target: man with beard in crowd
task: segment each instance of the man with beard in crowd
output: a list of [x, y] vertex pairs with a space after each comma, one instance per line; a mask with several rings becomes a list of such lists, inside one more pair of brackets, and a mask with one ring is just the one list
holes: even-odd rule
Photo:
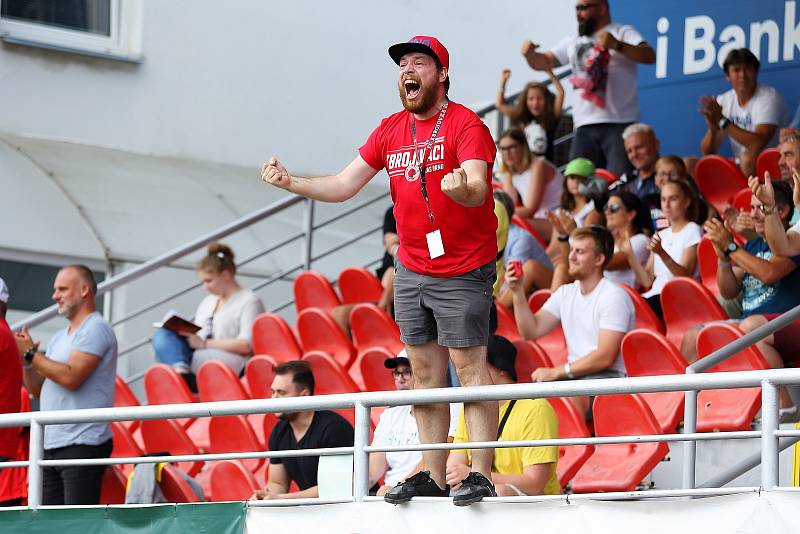
[[579, 34], [566, 37], [552, 49], [543, 53], [537, 51], [538, 45], [528, 40], [522, 44], [522, 53], [533, 70], [548, 71], [559, 66], [569, 64], [573, 74], [570, 79], [579, 94], [573, 106], [574, 131], [569, 160], [584, 156], [593, 161], [598, 168], [606, 168], [619, 175], [632, 170], [622, 140], [623, 130], [630, 124], [638, 122], [640, 113], [637, 85], [637, 67], [639, 63], [650, 64], [655, 63], [655, 52], [636, 29], [631, 26], [612, 22], [608, 0], [577, 0], [575, 7]]
[[[389, 173], [399, 244], [395, 259], [395, 315], [416, 379], [415, 389], [445, 387], [448, 361], [452, 361], [462, 386], [491, 385], [486, 356], [497, 250], [494, 205], [490, 191], [491, 171], [496, 149], [489, 130], [472, 110], [449, 100], [449, 52], [436, 37], [418, 36], [389, 48], [389, 56], [399, 65], [398, 88], [404, 109], [384, 119], [360, 149], [357, 157], [337, 175], [313, 178], [293, 177], [275, 157], [262, 166], [262, 180], [296, 194], [321, 201], [340, 202], [351, 198], [384, 167]], [[398, 485], [385, 495], [385, 500], [396, 505], [417, 496], [448, 496], [450, 490], [445, 481], [446, 451], [423, 451], [424, 470]], [[454, 504], [465, 505], [496, 494], [491, 479], [492, 449], [473, 452], [473, 469], [454, 494]], [[448, 404], [430, 404], [414, 407], [421, 443], [444, 443], [448, 437], [449, 413]], [[478, 441], [495, 440], [498, 414], [497, 402], [471, 402], [464, 405], [469, 433]]]
[[[269, 438], [269, 451], [275, 451], [344, 447], [353, 447], [354, 435], [353, 427], [341, 416], [331, 411], [318, 411], [287, 412], [275, 414], [280, 419], [271, 432]], [[251, 499], [293, 499], [318, 497], [317, 473], [319, 460], [318, 456], [271, 458], [270, 463], [267, 485], [254, 493]], [[271, 386], [272, 398], [308, 396], [313, 395], [315, 383], [310, 364], [301, 360], [283, 362], [275, 368], [275, 376]], [[292, 482], [296, 483], [299, 491], [290, 492], [289, 488]]]

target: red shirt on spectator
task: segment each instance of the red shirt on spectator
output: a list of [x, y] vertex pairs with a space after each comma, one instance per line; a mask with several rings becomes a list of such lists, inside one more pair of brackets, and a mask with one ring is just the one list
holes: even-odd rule
[[[475, 208], [464, 207], [445, 195], [440, 188], [442, 178], [468, 160], [476, 159], [487, 162], [487, 187], [491, 181], [491, 169], [497, 149], [488, 129], [474, 112], [459, 104], [450, 102], [436, 139], [428, 150], [425, 162], [427, 189], [435, 222], [430, 222], [419, 179], [410, 182], [405, 179], [405, 172], [412, 160], [414, 142], [411, 131], [412, 114], [404, 110], [383, 119], [359, 150], [361, 157], [372, 167], [379, 170], [385, 168], [389, 175], [400, 246], [397, 257], [405, 267], [417, 273], [440, 277], [452, 277], [460, 275], [495, 260], [497, 254], [496, 231], [496, 220], [492, 195], [488, 193], [484, 204]], [[422, 149], [430, 138], [439, 117], [439, 113], [424, 121], [416, 120], [417, 162], [421, 159]], [[445, 253], [436, 259], [430, 259], [426, 235], [436, 229], [440, 229]]]
[[[20, 409], [20, 392], [22, 385], [22, 373], [21, 360], [17, 347], [15, 337], [5, 319], [0, 318], [0, 413], [18, 413]], [[19, 442], [20, 428], [0, 428], [0, 457], [12, 458], [16, 456]]]

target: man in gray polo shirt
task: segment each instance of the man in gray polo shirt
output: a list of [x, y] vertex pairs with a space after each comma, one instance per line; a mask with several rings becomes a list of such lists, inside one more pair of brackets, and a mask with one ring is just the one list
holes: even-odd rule
[[[117, 356], [117, 341], [111, 327], [96, 310], [95, 300], [97, 288], [92, 272], [83, 265], [71, 265], [60, 270], [55, 279], [53, 299], [58, 304], [58, 312], [69, 321], [69, 326], [54, 335], [45, 354], [38, 350], [39, 343], [33, 341], [26, 328], [17, 334], [17, 344], [23, 359], [24, 383], [29, 392], [40, 399], [41, 411], [113, 407]], [[112, 447], [112, 434], [108, 423], [83, 423], [46, 426], [44, 436], [45, 460], [104, 458], [110, 457]], [[101, 484], [105, 466], [43, 467], [43, 505], [63, 505], [99, 504]]]

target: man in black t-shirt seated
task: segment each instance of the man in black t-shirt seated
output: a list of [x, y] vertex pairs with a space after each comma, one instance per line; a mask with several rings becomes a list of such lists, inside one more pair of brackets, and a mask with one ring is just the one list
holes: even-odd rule
[[[354, 429], [341, 415], [325, 410], [299, 412], [275, 413], [280, 420], [273, 429], [269, 437], [269, 451], [343, 447], [352, 447], [354, 442]], [[317, 482], [318, 456], [285, 458], [271, 458], [267, 483], [265, 487], [256, 491], [250, 499], [276, 499], [315, 498], [319, 496]], [[311, 368], [307, 362], [298, 360], [281, 363], [275, 369], [275, 377], [271, 386], [273, 398], [305, 396], [313, 395], [315, 383]], [[292, 482], [296, 483], [300, 491], [292, 492], [288, 491]]]

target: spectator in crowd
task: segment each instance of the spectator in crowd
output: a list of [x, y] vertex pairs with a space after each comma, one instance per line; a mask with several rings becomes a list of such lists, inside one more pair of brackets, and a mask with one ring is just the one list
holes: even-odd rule
[[657, 210], [660, 206], [660, 195], [656, 180], [656, 164], [659, 158], [660, 143], [654, 131], [648, 124], [637, 123], [629, 126], [624, 130], [622, 136], [628, 159], [633, 167], [632, 171], [621, 176], [619, 180], [610, 186], [611, 191], [621, 190], [630, 192], [636, 195], [641, 199], [648, 210]]
[[569, 162], [564, 171], [565, 178], [561, 196], [559, 216], [572, 220], [577, 228], [594, 224], [599, 224], [603, 222], [603, 216], [595, 204], [594, 199], [587, 195], [585, 189], [581, 186], [594, 177], [595, 165], [589, 160], [585, 158], [578, 158]]
[[[504, 271], [505, 265], [512, 261], [518, 261], [522, 263], [524, 278], [524, 284], [525, 293], [529, 294], [536, 289], [549, 287], [551, 283], [553, 274], [553, 265], [546, 252], [530, 232], [516, 225], [513, 221], [509, 224], [507, 241], [504, 248], [498, 252], [498, 258], [505, 264], [498, 272]], [[494, 190], [494, 199], [501, 203], [507, 213], [513, 213], [514, 207], [513, 201], [508, 194], [500, 190]], [[505, 291], [500, 291], [497, 297], [497, 302], [507, 307], [512, 306], [512, 294], [506, 287]]]
[[[562, 491], [556, 473], [558, 446], [501, 448], [496, 450], [492, 476], [499, 496], [558, 494]], [[544, 399], [522, 399], [503, 402], [499, 408], [501, 414], [497, 440], [508, 441], [554, 439], [559, 437], [557, 416], [548, 401]], [[494, 384], [517, 384], [515, 365], [517, 349], [509, 340], [500, 336], [493, 336], [489, 343], [488, 354], [489, 368]], [[447, 479], [456, 493], [459, 489], [459, 484], [470, 472], [470, 452], [465, 450], [451, 450], [447, 463]], [[462, 413], [459, 418], [454, 443], [463, 443], [471, 441]]]
[[617, 191], [610, 194], [609, 199], [604, 209], [607, 225], [614, 238], [614, 253], [611, 260], [605, 268], [605, 277], [615, 283], [629, 286], [638, 290], [641, 286], [631, 265], [632, 261], [641, 266], [646, 264], [650, 254], [647, 246], [652, 232], [652, 223], [650, 216], [641, 199], [634, 194], [626, 191]]
[[[389, 56], [400, 66], [397, 83], [404, 109], [383, 120], [370, 136], [355, 159], [336, 175], [313, 178], [292, 176], [275, 157], [262, 166], [262, 180], [294, 193], [321, 201], [340, 202], [352, 197], [383, 168], [388, 171], [401, 245], [396, 258], [395, 314], [415, 375], [417, 389], [445, 387], [448, 361], [452, 361], [464, 386], [491, 384], [485, 360], [497, 250], [496, 231], [497, 223], [489, 190], [496, 147], [487, 127], [474, 112], [446, 98], [449, 87], [449, 53], [436, 37], [417, 36], [389, 48]], [[404, 502], [415, 496], [449, 496], [445, 481], [446, 451], [424, 451], [423, 456], [429, 478], [415, 478], [393, 488], [384, 497], [390, 502]], [[449, 419], [447, 404], [419, 405], [415, 410], [422, 443], [440, 443], [446, 440]], [[497, 402], [466, 402], [467, 422], [476, 439], [490, 440], [496, 426]], [[495, 493], [490, 478], [493, 451], [489, 449], [474, 452], [474, 464], [480, 484], [472, 484], [475, 494]], [[454, 505], [465, 504], [469, 499], [455, 498]]]
[[571, 81], [579, 93], [573, 107], [575, 134], [571, 147], [570, 158], [585, 157], [620, 176], [631, 169], [626, 157], [621, 135], [626, 126], [639, 120], [639, 101], [637, 85], [637, 64], [653, 64], [656, 58], [654, 50], [632, 26], [612, 22], [608, 0], [587, 1], [576, 0], [576, 12], [579, 34], [566, 37], [551, 50], [543, 53], [537, 51], [538, 45], [528, 41], [523, 42], [522, 53], [532, 69], [546, 71], [562, 65], [569, 65], [573, 73]]
[[[535, 340], [561, 325], [567, 345], [568, 363], [552, 368], [538, 368], [531, 374], [534, 382], [579, 378], [625, 377], [625, 366], [620, 354], [620, 347], [623, 336], [634, 327], [634, 310], [630, 299], [623, 289], [605, 278], [603, 272], [613, 255], [614, 240], [610, 232], [604, 227], [594, 225], [574, 230], [569, 237], [569, 274], [576, 282], [559, 287], [535, 315], [530, 310], [519, 279], [507, 271], [506, 280], [513, 293], [514, 312], [519, 332], [524, 339]], [[583, 414], [589, 413], [590, 398], [581, 397], [573, 399]]]
[[[268, 451], [280, 451], [325, 448], [352, 447], [354, 442], [354, 428], [339, 414], [327, 410], [317, 411], [284, 412], [275, 414], [280, 420], [273, 428], [269, 436]], [[256, 491], [251, 498], [257, 500], [315, 498], [319, 496], [317, 480], [319, 457], [315, 456], [271, 458], [268, 473], [268, 480], [266, 486]], [[310, 365], [301, 359], [282, 363], [274, 368], [275, 376], [271, 386], [272, 398], [313, 396], [315, 381]], [[292, 481], [296, 483], [299, 491], [289, 492]]]
[[557, 94], [552, 93], [544, 83], [532, 82], [526, 84], [513, 105], [506, 105], [505, 91], [507, 83], [512, 73], [509, 69], [504, 69], [501, 74], [500, 84], [497, 95], [496, 104], [497, 110], [508, 117], [512, 125], [523, 130], [531, 152], [538, 156], [542, 156], [549, 162], [554, 162], [554, 144], [556, 131], [562, 112], [564, 97], [564, 90], [559, 80], [550, 69], [546, 72]]
[[502, 160], [500, 175], [504, 190], [519, 206], [512, 215], [515, 214], [526, 219], [540, 235], [548, 236], [552, 230], [546, 214], [558, 207], [563, 186], [564, 177], [554, 165], [544, 158], [533, 156], [528, 147], [524, 132], [516, 127], [501, 134], [499, 144]]
[[[59, 314], [69, 321], [69, 326], [53, 335], [45, 354], [39, 350], [39, 342], [35, 342], [25, 327], [16, 336], [17, 345], [23, 360], [23, 381], [28, 392], [40, 400], [41, 411], [113, 407], [117, 358], [117, 341], [111, 326], [96, 309], [97, 286], [92, 271], [84, 265], [71, 265], [61, 269], [55, 277], [53, 299], [57, 305]], [[44, 460], [108, 458], [112, 450], [112, 433], [108, 424], [104, 422], [49, 425], [44, 429]], [[42, 467], [43, 490], [42, 505], [95, 505], [99, 503], [101, 484], [105, 466], [61, 466], [57, 467]]]
[[648, 241], [648, 248], [651, 253], [645, 267], [637, 262], [630, 262], [630, 267], [635, 272], [639, 285], [650, 288], [643, 296], [659, 318], [663, 315], [660, 300], [660, 294], [665, 284], [672, 278], [681, 276], [698, 279], [697, 247], [703, 235], [702, 228], [695, 222], [698, 211], [698, 201], [690, 184], [685, 180], [670, 180], [661, 188], [661, 206], [663, 214], [669, 223], [669, 227], [659, 231]]
[[[786, 128], [781, 131], [779, 149], [780, 154], [779, 165], [781, 173], [781, 179], [790, 183], [792, 183], [793, 174], [800, 174], [800, 131], [793, 128]], [[795, 189], [795, 195], [800, 193]]]
[[383, 242], [385, 251], [382, 263], [376, 274], [381, 281], [383, 289], [381, 296], [377, 304], [381, 309], [383, 309], [393, 317], [394, 313], [393, 305], [394, 299], [394, 260], [400, 245], [400, 241], [397, 232], [397, 225], [394, 214], [394, 206], [390, 206], [385, 212], [383, 224]]
[[200, 302], [193, 321], [203, 328], [195, 333], [179, 333], [166, 328], [159, 328], [151, 339], [157, 361], [170, 365], [184, 377], [192, 390], [196, 390], [194, 376], [202, 364], [211, 360], [221, 360], [237, 374], [242, 372], [249, 356], [252, 355], [252, 325], [257, 316], [264, 312], [264, 306], [251, 290], [242, 288], [236, 279], [236, 268], [233, 251], [227, 246], [220, 243], [210, 243], [206, 254], [197, 265], [197, 275], [208, 295]]
[[666, 227], [669, 223], [663, 215], [660, 204], [660, 191], [662, 186], [669, 180], [687, 180], [698, 199], [698, 215], [694, 222], [701, 224], [708, 218], [709, 212], [709, 207], [687, 167], [684, 158], [672, 154], [660, 157], [656, 163], [655, 183], [659, 194], [657, 206], [651, 208], [651, 217], [654, 223], [656, 230], [660, 230]]
[[707, 130], [701, 142], [701, 151], [703, 155], [718, 154], [723, 138], [727, 135], [730, 140], [733, 154], [737, 159], [743, 173], [747, 176], [755, 174], [757, 157], [763, 149], [776, 144], [778, 140], [778, 129], [789, 122], [789, 113], [783, 98], [773, 87], [758, 83], [759, 59], [747, 48], [733, 49], [726, 57], [723, 63], [723, 71], [732, 88], [717, 97], [705, 96], [700, 99], [701, 110], [707, 125]]
[[[754, 195], [751, 200], [751, 213], [756, 235], [740, 247], [734, 240], [730, 225], [715, 219], [706, 222], [705, 229], [718, 257], [717, 282], [722, 298], [732, 299], [742, 292], [743, 297], [741, 321], [735, 320], [745, 333], [751, 332], [773, 318], [800, 304], [800, 255], [789, 257], [777, 256], [772, 252], [764, 236], [766, 212], [773, 213], [784, 231], [789, 225], [789, 219], [793, 209], [791, 188], [786, 181], [772, 183], [770, 193], [762, 192], [762, 196], [771, 200], [772, 207], [768, 208]], [[782, 368], [787, 360], [796, 364], [798, 333], [798, 325], [791, 325], [755, 343], [772, 368]], [[697, 359], [695, 343], [700, 327], [686, 331], [684, 336], [681, 351], [689, 362]], [[785, 389], [781, 387], [781, 407], [785, 413], [794, 412], [793, 403]]]
[[[18, 413], [20, 409], [20, 393], [22, 385], [22, 369], [20, 357], [15, 337], [6, 320], [6, 315], [9, 297], [9, 290], [4, 280], [0, 277], [0, 370], [0, 413]], [[16, 458], [22, 428], [16, 427], [0, 428], [0, 462], [12, 460]], [[7, 506], [16, 506], [21, 504], [21, 499], [0, 494], [0, 507]], [[8, 469], [0, 469], [0, 488], [5, 487], [6, 480], [13, 473]]]
[[[380, 479], [384, 479], [383, 484], [377, 491], [377, 495], [382, 496], [394, 486], [418, 473], [422, 467], [422, 455], [420, 451], [397, 451], [395, 452], [378, 452], [370, 453], [369, 462], [370, 486], [374, 486]], [[387, 407], [382, 413], [374, 432], [373, 446], [419, 445], [419, 434], [413, 405]], [[384, 366], [391, 370], [397, 390], [404, 391], [414, 389], [414, 376], [405, 349], [396, 356], [385, 360]], [[455, 431], [455, 427], [460, 409], [460, 404], [450, 404], [450, 427], [448, 433], [448, 441], [452, 441]]]

